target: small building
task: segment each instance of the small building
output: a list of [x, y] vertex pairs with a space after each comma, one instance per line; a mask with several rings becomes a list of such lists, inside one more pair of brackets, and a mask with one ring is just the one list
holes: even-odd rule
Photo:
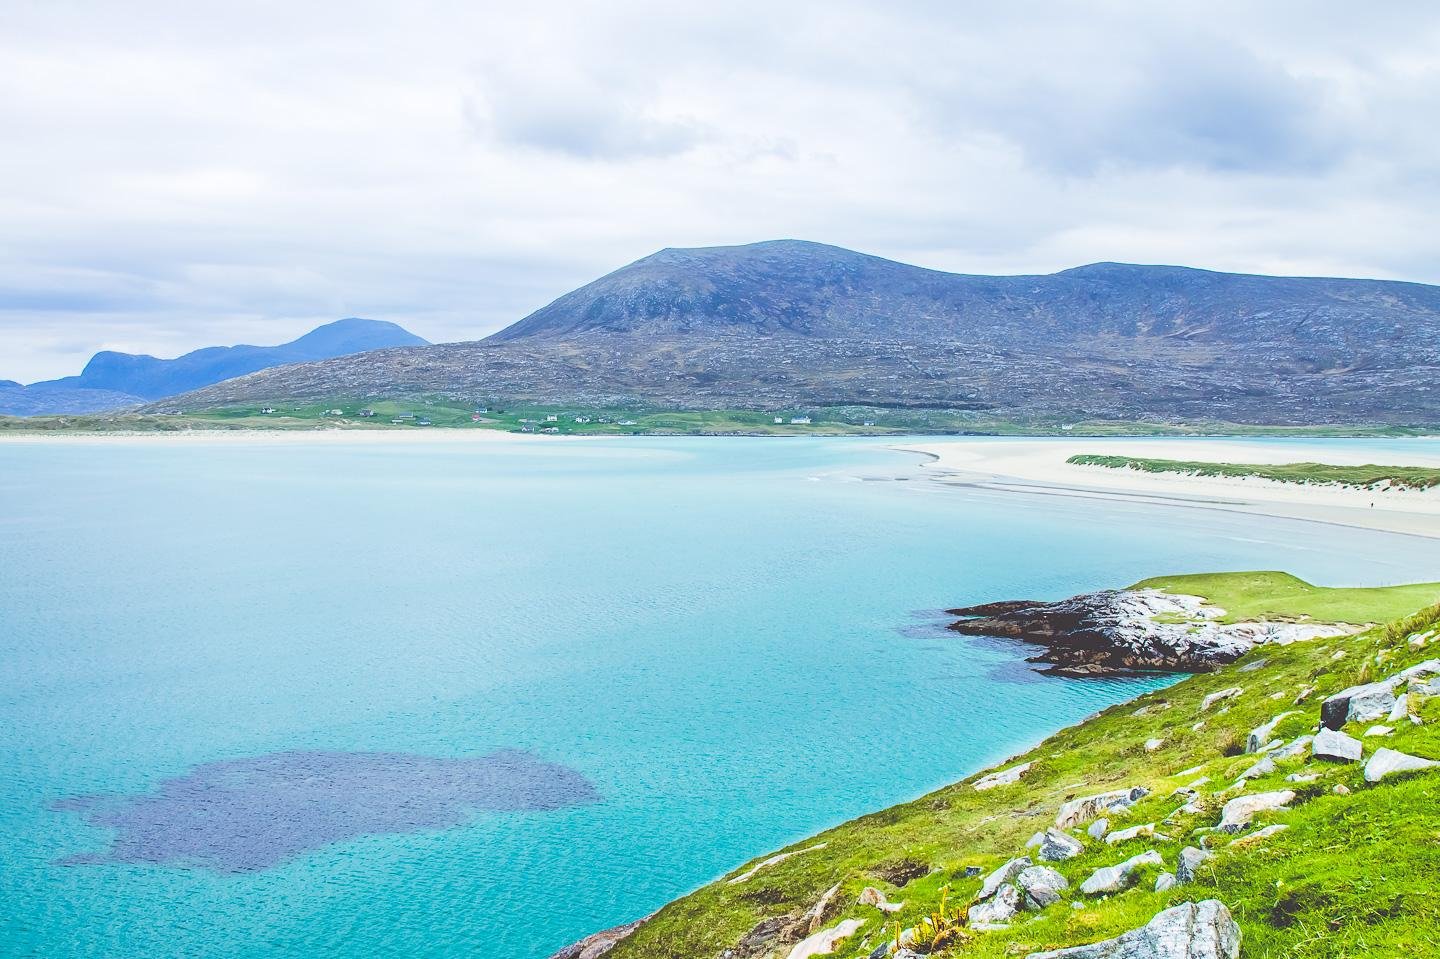
[[472, 422], [479, 422], [482, 418], [481, 413], [475, 412], [477, 413], [472, 413], [470, 418]]
[[548, 434], [558, 434], [559, 432], [558, 427], [545, 427], [540, 432]]
[[375, 416], [375, 412], [370, 409], [362, 409], [358, 412], [358, 416], [365, 418], [370, 418]]
[[636, 421], [627, 419], [625, 420], [620, 420], [617, 425], [626, 426], [633, 426], [638, 425]]
[[790, 418], [790, 424], [795, 425], [810, 425], [812, 421], [810, 417], [806, 416], [799, 416]]
[[261, 414], [273, 414], [276, 412], [276, 408], [272, 407], [266, 407], [261, 410]]
[[774, 424], [783, 424], [784, 418], [780, 416], [775, 416], [773, 419]]
[[431, 419], [426, 418], [421, 418], [416, 421], [416, 426], [428, 426], [432, 425]]
[[559, 418], [558, 414], [547, 414], [545, 418], [545, 422], [558, 422]]
[[578, 424], [587, 424], [592, 422], [591, 418], [583, 416], [574, 418], [574, 422]]

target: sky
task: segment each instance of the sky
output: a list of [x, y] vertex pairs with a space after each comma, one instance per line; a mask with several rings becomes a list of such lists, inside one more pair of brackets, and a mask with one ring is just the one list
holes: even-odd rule
[[730, 244], [786, 237], [816, 240], [955, 273], [1042, 273], [1106, 259], [1264, 273], [1363, 276], [1440, 283], [1440, 5], [1405, 2], [1038, 3], [732, 1], [724, 4], [614, 0], [587, 3], [287, 2], [8, 0], [0, 6], [0, 379], [34, 380], [74, 373], [100, 348], [172, 356], [203, 345], [282, 342], [344, 315], [392, 320], [435, 342], [481, 338], [591, 279], [664, 247]]

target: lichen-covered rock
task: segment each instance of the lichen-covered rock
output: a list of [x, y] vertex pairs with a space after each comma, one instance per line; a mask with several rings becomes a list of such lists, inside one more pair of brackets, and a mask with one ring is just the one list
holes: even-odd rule
[[971, 926], [982, 923], [1002, 923], [1014, 917], [1019, 910], [1021, 902], [1021, 894], [1019, 889], [1010, 882], [1000, 886], [991, 897], [970, 907], [968, 911], [968, 919]]
[[1185, 847], [1179, 854], [1176, 873], [1177, 881], [1181, 883], [1186, 883], [1194, 881], [1198, 870], [1203, 863], [1214, 858], [1215, 854], [1206, 850], [1194, 847]]
[[1157, 877], [1154, 890], [1158, 892], [1167, 890], [1174, 887], [1177, 882], [1177, 878], [1176, 874], [1168, 872], [1163, 872]]
[[1365, 766], [1364, 777], [1367, 782], [1378, 782], [1390, 774], [1417, 771], [1440, 767], [1440, 762], [1423, 758], [1386, 748], [1379, 748]]
[[1021, 871], [1034, 865], [1034, 861], [1027, 857], [1019, 857], [1010, 860], [986, 877], [979, 892], [976, 896], [977, 900], [986, 900], [993, 896], [1004, 884], [1012, 882]]
[[1133, 873], [1146, 865], [1163, 865], [1163, 859], [1158, 852], [1151, 850], [1114, 865], [1095, 870], [1081, 885], [1079, 891], [1086, 895], [1119, 891], [1129, 885], [1133, 880]]
[[1093, 839], [1102, 839], [1108, 830], [1109, 826], [1109, 819], [1101, 817], [1092, 822], [1085, 832]]
[[1217, 827], [1220, 831], [1235, 833], [1247, 826], [1258, 812], [1283, 808], [1295, 799], [1296, 793], [1290, 790], [1278, 791], [1240, 796], [1228, 801], [1222, 809], [1222, 817]]
[[1061, 830], [1075, 827], [1087, 822], [1106, 812], [1113, 812], [1126, 809], [1148, 794], [1148, 789], [1141, 787], [1133, 787], [1075, 799], [1064, 803], [1059, 810], [1054, 827]]
[[1156, 835], [1155, 824], [1149, 823], [1111, 832], [1104, 837], [1107, 844], [1115, 844], [1142, 837], [1152, 837]]
[[1241, 931], [1226, 907], [1217, 900], [1206, 900], [1198, 903], [1185, 903], [1158, 913], [1146, 926], [1098, 943], [1041, 953], [1031, 953], [1026, 959], [1237, 959], [1240, 953]]
[[1364, 751], [1361, 741], [1335, 729], [1324, 728], [1317, 734], [1312, 744], [1312, 752], [1315, 758], [1343, 762], [1359, 761]]
[[1061, 900], [1063, 891], [1069, 888], [1068, 881], [1057, 871], [1049, 867], [1033, 866], [1020, 872], [1016, 879], [1016, 884], [1022, 893], [1025, 909], [1039, 910]]
[[1083, 853], [1085, 847], [1079, 841], [1058, 829], [1051, 828], [1046, 831], [1038, 852], [1039, 859], [1055, 862], [1071, 859]]

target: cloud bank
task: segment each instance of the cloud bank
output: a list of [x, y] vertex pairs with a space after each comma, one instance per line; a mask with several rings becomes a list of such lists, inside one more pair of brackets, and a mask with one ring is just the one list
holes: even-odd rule
[[393, 320], [434, 341], [479, 338], [585, 281], [659, 248], [799, 236], [959, 272], [1047, 272], [1097, 260], [1164, 262], [1243, 271], [1376, 276], [1439, 282], [1440, 131], [1440, 7], [1403, 1], [1377, 9], [1337, 3], [1020, 3], [989, 10], [916, 0], [685, 5], [638, 0], [601, 4], [322, 3], [228, 4], [9, 3], [0, 18], [0, 377], [30, 380], [71, 373], [101, 347], [173, 355], [208, 343], [282, 342], [319, 323], [351, 314]]

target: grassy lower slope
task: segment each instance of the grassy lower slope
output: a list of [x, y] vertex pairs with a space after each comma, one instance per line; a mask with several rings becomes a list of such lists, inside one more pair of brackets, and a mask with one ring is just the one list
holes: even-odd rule
[[1369, 488], [1429, 489], [1440, 485], [1440, 468], [1368, 465], [1340, 466], [1309, 462], [1282, 464], [1244, 464], [1189, 461], [1109, 455], [1079, 454], [1068, 458], [1066, 463], [1159, 473], [1181, 473], [1186, 475], [1237, 478], [1251, 477], [1279, 482]]
[[[0, 416], [0, 434], [20, 433], [174, 432], [216, 430], [304, 430], [323, 429], [412, 430], [449, 428], [524, 431], [547, 429], [566, 435], [896, 435], [903, 434], [1037, 436], [1433, 436], [1437, 427], [1377, 425], [1260, 426], [1213, 421], [1161, 422], [1105, 420], [1074, 421], [1061, 418], [1008, 418], [985, 411], [863, 406], [805, 406], [770, 409], [669, 409], [635, 406], [542, 405], [474, 397], [467, 400], [438, 394], [384, 397], [335, 396], [322, 399], [287, 399], [195, 409], [22, 417]], [[361, 409], [373, 412], [374, 416], [360, 417]], [[790, 422], [808, 416], [810, 423]]]
[[[840, 886], [822, 927], [850, 917], [864, 924], [833, 953], [844, 959], [863, 956], [934, 911], [945, 897], [963, 913], [987, 872], [1026, 852], [1027, 838], [1055, 823], [1057, 809], [1068, 799], [1140, 785], [1151, 793], [1124, 814], [1111, 817], [1111, 829], [1156, 822], [1168, 839], [1145, 838], [1109, 845], [1076, 831], [1087, 848], [1075, 859], [1053, 864], [1071, 883], [1062, 901], [1039, 912], [1022, 912], [1007, 929], [968, 933], [939, 954], [1002, 958], [1101, 940], [1144, 924], [1160, 910], [1182, 902], [1216, 897], [1227, 904], [1243, 929], [1245, 957], [1440, 956], [1440, 898], [1433, 893], [1440, 870], [1440, 769], [1364, 783], [1360, 763], [1330, 763], [1298, 755], [1237, 789], [1231, 786], [1259, 757], [1241, 754], [1248, 731], [1289, 710], [1273, 734], [1287, 740], [1316, 729], [1321, 699], [1343, 688], [1386, 676], [1440, 652], [1440, 639], [1419, 640], [1440, 629], [1440, 607], [1432, 607], [1391, 628], [1377, 627], [1357, 636], [1258, 649], [1235, 664], [1104, 711], [1005, 764], [1033, 763], [1018, 783], [977, 792], [975, 776], [909, 803], [852, 821], [789, 847], [792, 851], [827, 844], [764, 868], [743, 883], [715, 882], [668, 906], [610, 954], [615, 959], [705, 959], [723, 954], [766, 918], [802, 914], [836, 883]], [[1154, 892], [1157, 867], [1147, 867], [1131, 889], [1105, 897], [1081, 896], [1077, 887], [1092, 871], [1154, 848], [1173, 872], [1181, 847], [1202, 841], [1193, 831], [1214, 825], [1229, 797], [1281, 789], [1297, 792], [1291, 809], [1260, 814], [1253, 825], [1283, 824], [1289, 829], [1262, 841], [1229, 845], [1229, 835], [1210, 839], [1216, 855], [1193, 882]], [[1367, 758], [1379, 745], [1440, 760], [1440, 696], [1411, 703], [1417, 724], [1402, 719], [1390, 736], [1363, 739]], [[905, 907], [891, 917], [856, 901], [865, 886], [874, 886]], [[1174, 791], [1200, 780], [1197, 813], [1176, 813], [1185, 800]], [[1390, 599], [1337, 613], [1341, 619], [1362, 620]], [[1242, 693], [1202, 709], [1205, 696], [1238, 685]], [[1291, 784], [1285, 776], [1303, 770], [1317, 779]]]
[[1425, 583], [1373, 588], [1335, 588], [1315, 586], [1287, 573], [1275, 571], [1179, 575], [1150, 578], [1135, 584], [1132, 589], [1153, 588], [1173, 593], [1199, 596], [1227, 611], [1221, 622], [1264, 619], [1300, 620], [1329, 623], [1385, 623], [1409, 614], [1419, 608], [1440, 602], [1440, 583]]

